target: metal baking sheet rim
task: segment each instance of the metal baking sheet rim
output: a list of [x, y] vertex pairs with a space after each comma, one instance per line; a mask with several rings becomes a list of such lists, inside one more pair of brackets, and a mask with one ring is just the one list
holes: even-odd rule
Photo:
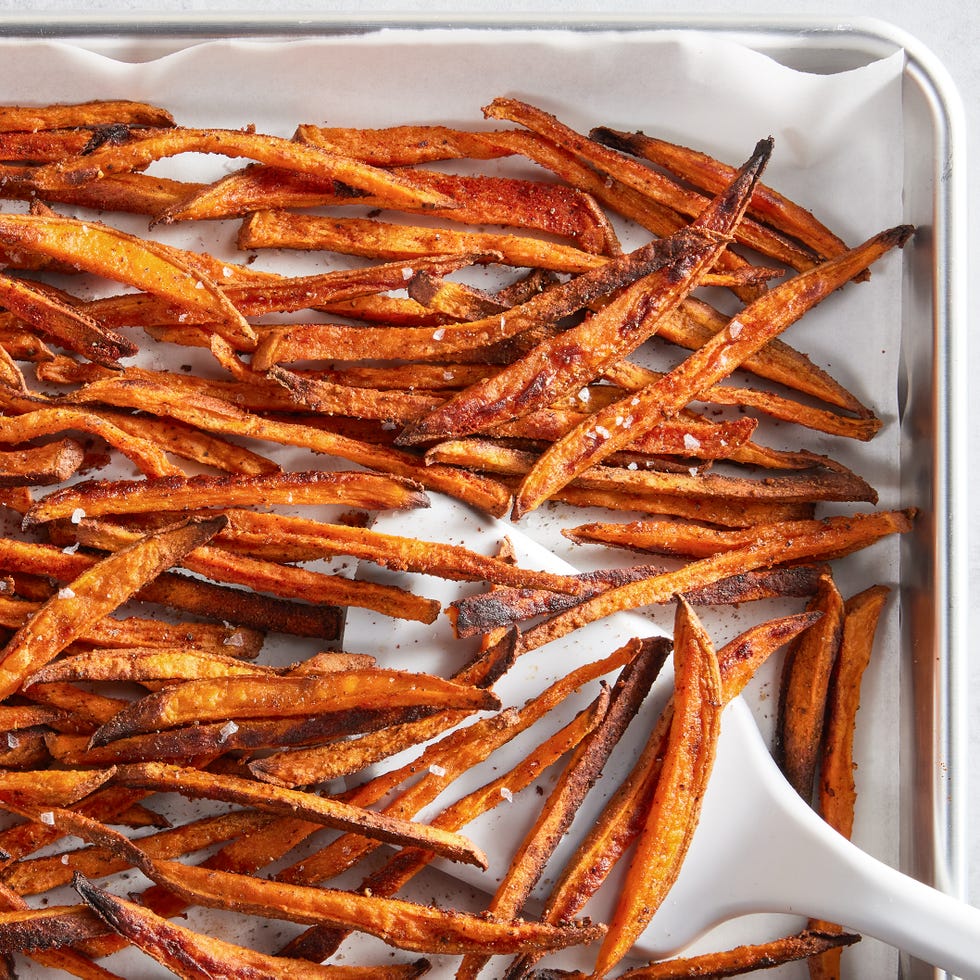
[[[150, 20], [135, 14], [92, 19], [60, 14], [40, 20], [19, 13], [0, 17], [0, 37], [50, 38], [92, 46], [123, 38], [172, 44], [172, 50], [219, 37], [287, 38], [369, 32], [386, 28], [546, 29], [579, 31], [696, 30], [722, 35], [783, 60], [789, 54], [808, 56], [806, 70], [827, 70], [831, 54], [839, 60], [830, 71], [903, 51], [906, 113], [933, 128], [928, 140], [905, 138], [906, 165], [918, 168], [932, 183], [926, 210], [905, 215], [906, 220], [929, 227], [929, 283], [906, 282], [907, 290], [923, 290], [932, 321], [928, 378], [929, 448], [933, 462], [928, 490], [931, 514], [932, 600], [923, 621], [915, 624], [906, 657], [913, 666], [905, 689], [916, 694], [905, 717], [928, 720], [907, 733], [913, 773], [902, 797], [911, 799], [912, 833], [903, 832], [903, 869], [957, 897], [966, 898], [967, 611], [968, 606], [966, 549], [957, 534], [968, 514], [966, 470], [967, 445], [963, 408], [966, 389], [966, 199], [965, 118], [958, 91], [941, 62], [914, 37], [884, 21], [861, 17], [850, 21], [788, 18], [758, 20], [753, 18], [572, 16], [551, 19], [542, 15], [497, 17], [474, 14], [397, 16], [365, 13], [355, 20], [347, 16], [325, 14], [214, 16], [161, 15]], [[945, 976], [919, 964], [904, 963], [902, 973], [909, 976]], [[907, 357], [909, 391], [921, 377]], [[910, 393], [903, 434], [918, 406]], [[910, 454], [921, 448], [915, 435], [908, 440]], [[910, 323], [903, 324], [903, 340], [909, 341]]]

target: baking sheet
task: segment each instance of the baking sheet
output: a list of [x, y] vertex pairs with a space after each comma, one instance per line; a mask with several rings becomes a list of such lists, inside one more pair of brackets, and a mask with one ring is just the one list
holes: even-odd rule
[[[598, 124], [645, 131], [694, 145], [733, 163], [741, 162], [759, 137], [772, 133], [777, 146], [765, 180], [811, 208], [846, 240], [856, 242], [902, 220], [902, 60], [901, 52], [859, 68], [829, 75], [793, 71], [748, 48], [705, 32], [423, 31], [386, 30], [366, 35], [264, 42], [232, 40], [196, 44], [157, 60], [143, 62], [139, 36], [100, 44], [123, 61], [67, 43], [26, 40], [3, 41], [2, 102], [44, 102], [106, 97], [140, 98], [165, 104], [183, 124], [238, 127], [251, 122], [264, 131], [288, 137], [299, 122], [375, 126], [411, 121], [480, 126], [479, 108], [497, 95], [514, 95], [543, 106], [580, 131]], [[831, 299], [792, 330], [788, 338], [872, 405], [887, 424], [871, 446], [854, 447], [781, 428], [771, 433], [773, 443], [795, 449], [800, 444], [841, 457], [879, 488], [882, 506], [896, 506], [900, 499], [898, 374], [902, 259], [894, 255], [877, 267], [871, 282]], [[877, 657], [865, 681], [858, 752], [860, 801], [855, 836], [863, 848], [894, 865], [898, 851], [898, 730], [890, 721], [898, 714], [898, 599], [891, 601]], [[900, 576], [898, 546], [885, 545], [849, 560], [840, 577], [845, 594], [875, 582], [897, 585]], [[549, 510], [522, 522], [522, 529], [578, 565], [608, 563], [608, 557], [569, 548], [559, 533], [560, 520]], [[233, 257], [234, 222], [167, 231], [168, 237]], [[894, 953], [867, 941], [847, 955], [862, 976], [895, 975]], [[196, 179], [235, 168], [234, 162], [187, 157], [160, 168]], [[383, 621], [365, 635], [347, 636], [352, 650], [403, 642], [402, 627]], [[749, 697], [761, 725], [768, 729], [774, 704], [771, 679], [763, 678]], [[253, 939], [274, 945], [279, 923]], [[140, 959], [138, 976], [153, 976], [153, 966]], [[622, 228], [625, 245], [639, 240], [634, 229]], [[795, 966], [773, 975], [803, 976]], [[734, 632], [737, 619], [717, 626]], [[296, 258], [297, 269], [312, 260]]]

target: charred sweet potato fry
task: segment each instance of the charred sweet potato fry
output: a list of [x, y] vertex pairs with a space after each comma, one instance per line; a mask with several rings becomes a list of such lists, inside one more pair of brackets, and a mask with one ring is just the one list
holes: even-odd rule
[[[861, 939], [853, 934], [831, 934], [808, 928], [800, 933], [758, 944], [749, 944], [718, 952], [677, 958], [630, 969], [619, 975], [622, 980], [679, 980], [683, 978], [702, 977], [720, 978], [740, 975], [820, 955], [827, 951], [852, 945]], [[546, 980], [547, 972], [540, 979]]]
[[606, 364], [626, 356], [655, 331], [658, 320], [678, 304], [698, 282], [698, 278], [716, 259], [730, 230], [739, 223], [752, 188], [766, 164], [772, 144], [761, 142], [734, 182], [706, 208], [696, 221], [667, 240], [680, 250], [674, 260], [623, 290], [597, 313], [541, 345], [530, 354], [483, 383], [478, 382], [402, 432], [398, 442], [405, 443], [452, 438], [478, 431], [526, 413], [595, 378]]
[[813, 796], [814, 780], [823, 732], [829, 680], [838, 655], [844, 616], [844, 603], [830, 575], [822, 579], [817, 593], [808, 605], [808, 609], [822, 613], [821, 621], [790, 646], [783, 666], [775, 748], [775, 755], [786, 778], [802, 798], [810, 802]]
[[286, 815], [292, 815], [348, 832], [352, 832], [403, 846], [417, 846], [432, 850], [444, 857], [486, 868], [487, 860], [481, 850], [460, 835], [442, 831], [425, 824], [375, 812], [331, 798], [230, 776], [203, 772], [197, 769], [155, 762], [117, 766], [111, 776], [116, 783], [134, 788], [180, 793], [188, 797], [214, 799]]
[[88, 906], [111, 927], [179, 976], [236, 975], [247, 971], [249, 976], [273, 978], [285, 972], [299, 980], [411, 980], [428, 971], [428, 963], [422, 959], [411, 963], [364, 967], [337, 965], [323, 965], [274, 956], [201, 934], [164, 918], [138, 904], [113, 896], [78, 874], [74, 881], [74, 886]]
[[723, 704], [722, 686], [717, 658], [709, 638], [689, 607], [681, 600], [674, 632], [675, 675], [672, 720], [661, 771], [643, 827], [639, 832], [617, 905], [597, 956], [596, 974], [603, 977], [628, 951], [636, 937], [643, 931], [675, 880], [699, 818], [701, 800], [712, 766]]
[[346, 185], [387, 196], [391, 200], [420, 208], [430, 206], [452, 207], [452, 202], [443, 195], [429, 191], [391, 173], [313, 146], [264, 134], [229, 130], [170, 127], [118, 145], [107, 145], [67, 160], [51, 164], [34, 174], [34, 178], [42, 188], [47, 180], [56, 186], [63, 183], [84, 183], [111, 174], [141, 170], [153, 161], [185, 152], [218, 154], [229, 157], [245, 157], [286, 169], [343, 181]]
[[[78, 128], [93, 129], [104, 126], [119, 125], [126, 126], [169, 127], [174, 125], [174, 119], [166, 109], [142, 102], [130, 100], [96, 100], [80, 103], [64, 103], [39, 106], [5, 106], [0, 109], [0, 132], [31, 132], [62, 129], [73, 130]], [[90, 140], [91, 134], [85, 133], [85, 138]]]
[[544, 501], [555, 486], [561, 486], [579, 472], [636, 438], [637, 430], [641, 432], [686, 406], [697, 394], [730, 374], [747, 356], [798, 319], [806, 311], [894, 247], [904, 245], [912, 231], [906, 225], [879, 234], [862, 245], [772, 289], [733, 318], [723, 334], [717, 334], [660, 381], [600, 411], [551, 447], [524, 481], [515, 499], [514, 512], [517, 517]]
[[[650, 161], [666, 168], [681, 178], [711, 193], [716, 193], [732, 176], [734, 169], [703, 153], [641, 133], [628, 133], [606, 127], [595, 127], [589, 134], [591, 139], [610, 147]], [[812, 213], [761, 182], [755, 190], [747, 213], [770, 224], [778, 230], [804, 243], [823, 259], [829, 258], [846, 250], [846, 244], [818, 220]]]
[[408, 509], [427, 506], [429, 501], [418, 488], [405, 481], [363, 472], [311, 470], [253, 476], [246, 475], [178, 477], [155, 480], [92, 482], [47, 495], [29, 519], [31, 524], [69, 516], [79, 508], [89, 515], [198, 510], [211, 508], [215, 500], [221, 500], [221, 508], [282, 503], [293, 505], [318, 505], [331, 504], [368, 509]]
[[306, 714], [322, 711], [341, 711], [373, 704], [386, 707], [402, 705], [439, 706], [468, 710], [489, 709], [499, 704], [491, 693], [428, 675], [375, 668], [300, 677], [280, 677], [218, 678], [187, 682], [135, 701], [92, 737], [94, 746], [131, 734], [153, 731], [195, 721]]
[[84, 448], [74, 439], [64, 439], [59, 441], [18, 450], [0, 451], [0, 487], [25, 486], [44, 486], [67, 481], [79, 468], [85, 459]]
[[27, 675], [51, 660], [91, 625], [116, 609], [142, 586], [215, 534], [226, 523], [221, 517], [205, 521], [192, 521], [148, 535], [121, 552], [104, 559], [85, 571], [46, 602], [0, 651], [0, 692], [5, 697], [18, 689]]

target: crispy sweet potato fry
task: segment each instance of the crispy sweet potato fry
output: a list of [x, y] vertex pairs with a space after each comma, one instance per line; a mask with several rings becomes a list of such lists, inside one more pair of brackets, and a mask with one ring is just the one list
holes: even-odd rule
[[416, 481], [424, 486], [458, 497], [491, 514], [501, 516], [509, 503], [510, 495], [506, 488], [492, 480], [452, 468], [426, 464], [417, 457], [404, 452], [345, 437], [306, 425], [269, 420], [237, 408], [227, 401], [200, 396], [177, 398], [161, 384], [148, 381], [117, 382], [100, 381], [89, 385], [70, 396], [73, 401], [110, 403], [119, 406], [132, 407], [181, 420], [213, 432], [250, 437], [287, 445], [299, 446], [313, 451], [342, 457], [365, 467]]
[[78, 874], [73, 884], [86, 903], [111, 927], [181, 977], [222, 976], [272, 980], [285, 974], [298, 980], [411, 980], [428, 971], [428, 963], [423, 959], [412, 963], [365, 967], [317, 964], [269, 955], [199, 933], [161, 917], [139, 905], [111, 895]]
[[69, 516], [79, 507], [88, 515], [201, 510], [212, 506], [219, 499], [221, 508], [282, 503], [293, 505], [318, 505], [331, 504], [368, 509], [408, 509], [427, 506], [429, 501], [417, 487], [405, 481], [363, 472], [309, 470], [253, 476], [244, 475], [177, 477], [156, 480], [118, 481], [94, 481], [49, 494], [37, 506], [27, 523], [37, 523]]
[[[179, 564], [191, 572], [288, 599], [297, 599], [314, 606], [342, 607], [351, 606], [370, 608], [389, 616], [430, 623], [438, 617], [440, 603], [399, 587], [362, 579], [352, 579], [340, 574], [329, 574], [247, 556], [218, 547], [202, 546], [181, 558]], [[85, 521], [77, 529], [77, 540], [89, 546], [107, 550], [115, 550], [139, 539], [139, 533], [119, 526]]]
[[[609, 708], [598, 725], [576, 749], [530, 829], [524, 837], [488, 906], [488, 911], [495, 916], [520, 914], [555, 848], [568, 829], [585, 796], [599, 777], [612, 751], [635, 714], [670, 653], [671, 643], [663, 637], [645, 641], [637, 657], [623, 668], [612, 694]], [[471, 980], [478, 975], [489, 958], [472, 955], [463, 958], [456, 974], [457, 980]]]
[[65, 103], [40, 106], [5, 106], [0, 109], [0, 132], [51, 130], [58, 129], [94, 128], [117, 125], [130, 126], [167, 127], [174, 125], [174, 119], [167, 110], [143, 102], [128, 100], [97, 100], [81, 103]]
[[[68, 806], [89, 795], [105, 783], [113, 774], [112, 769], [87, 771], [47, 770], [27, 772], [0, 772], [0, 806], [15, 810], [20, 807]], [[41, 823], [50, 823], [43, 819]]]
[[17, 952], [28, 949], [35, 950], [68, 945], [74, 940], [98, 934], [100, 925], [98, 917], [94, 917], [89, 909], [60, 905], [39, 910], [33, 909], [0, 912], [0, 952]]
[[485, 868], [488, 862], [481, 850], [460, 835], [442, 831], [429, 825], [375, 812], [336, 799], [225, 775], [206, 773], [196, 769], [156, 762], [118, 766], [112, 776], [116, 783], [136, 788], [178, 793], [193, 798], [217, 799], [284, 815], [293, 815], [337, 829], [404, 846], [417, 846], [430, 849], [449, 859]]
[[[878, 584], [852, 596], [845, 602], [838, 655], [833, 667], [827, 698], [826, 724], [820, 746], [822, 753], [818, 782], [818, 809], [825, 820], [847, 839], [852, 835], [856, 797], [855, 768], [853, 746], [856, 716], [859, 709], [861, 681], [872, 656], [876, 630], [890, 590]], [[832, 980], [840, 975], [841, 947], [815, 955], [809, 962], [810, 976], [816, 980]], [[842, 931], [840, 926], [824, 922], [810, 922], [811, 927], [837, 933]]]
[[283, 677], [218, 678], [187, 682], [144, 697], [116, 716], [93, 737], [92, 744], [97, 746], [130, 734], [153, 731], [195, 721], [308, 714], [320, 711], [342, 711], [371, 705], [393, 707], [400, 705], [439, 706], [464, 710], [491, 709], [499, 705], [497, 698], [488, 692], [425, 674], [370, 668], [322, 675]]
[[[104, 847], [88, 846], [43, 857], [25, 858], [4, 871], [4, 882], [24, 896], [39, 894], [59, 886], [70, 884], [74, 873], [80, 873], [90, 878], [104, 877], [130, 867], [129, 863]], [[170, 858], [194, 852], [241, 835], [265, 823], [269, 817], [254, 811], [241, 810], [202, 818], [140, 838], [140, 848], [151, 858]]]
[[137, 352], [137, 346], [121, 335], [106, 328], [92, 318], [77, 310], [49, 290], [8, 275], [0, 275], [0, 300], [5, 308], [30, 325], [53, 343], [76, 352], [97, 363], [116, 367], [120, 358], [131, 356]]
[[0, 451], [0, 487], [35, 485], [45, 486], [63, 482], [75, 474], [84, 461], [84, 448], [74, 439], [64, 439], [59, 441], [18, 450]]
[[127, 681], [184, 680], [220, 676], [251, 676], [261, 673], [272, 673], [272, 668], [263, 665], [247, 663], [233, 657], [176, 648], [140, 648], [99, 649], [60, 658], [30, 675], [24, 682], [28, 689], [32, 684], [67, 681]]
[[[702, 195], [689, 191], [659, 172], [576, 133], [552, 115], [538, 108], [511, 98], [497, 98], [483, 110], [486, 118], [507, 120], [520, 124], [572, 153], [584, 163], [596, 169], [602, 174], [615, 179], [652, 201], [692, 218], [699, 216], [707, 201]], [[754, 248], [763, 254], [798, 269], [806, 269], [815, 264], [811, 254], [763, 226], [746, 219], [733, 231], [736, 239]]]
[[465, 390], [436, 411], [403, 430], [398, 441], [404, 444], [435, 439], [447, 439], [478, 431], [526, 413], [596, 378], [604, 365], [626, 356], [655, 331], [658, 320], [676, 306], [697, 283], [700, 275], [713, 264], [724, 244], [725, 237], [740, 219], [755, 181], [759, 178], [771, 151], [771, 143], [762, 142], [725, 193], [714, 199], [697, 220], [668, 240], [678, 244], [681, 251], [671, 263], [632, 284], [581, 324], [568, 329], [496, 375]]
[[47, 180], [56, 186], [65, 183], [81, 183], [99, 179], [105, 175], [142, 169], [154, 160], [186, 152], [214, 153], [229, 157], [245, 157], [286, 169], [342, 181], [347, 185], [384, 196], [388, 199], [414, 207], [452, 207], [452, 201], [441, 194], [427, 190], [393, 174], [311, 145], [259, 133], [228, 130], [173, 127], [120, 145], [108, 145], [71, 159], [49, 165], [35, 174], [35, 179], [42, 188]]
[[[619, 975], [620, 980], [684, 980], [688, 978], [721, 978], [741, 975], [779, 966], [821, 954], [825, 951], [848, 946], [860, 941], [860, 937], [853, 934], [833, 934], [807, 929], [799, 933], [757, 944], [748, 944], [722, 951], [675, 958], [629, 969]], [[574, 975], [561, 971], [543, 970], [536, 974], [537, 980], [558, 980], [562, 977], [570, 978]], [[506, 980], [518, 980], [508, 975]]]
[[809, 309], [889, 250], [906, 242], [912, 231], [907, 225], [881, 233], [855, 249], [779, 285], [734, 317], [723, 334], [718, 334], [658, 382], [602, 410], [550, 448], [525, 479], [515, 500], [514, 513], [517, 517], [538, 505], [554, 488], [601, 459], [683, 407], [705, 389], [728, 375], [749, 355], [796, 320]]
[[820, 581], [818, 592], [808, 605], [809, 609], [823, 613], [820, 622], [790, 646], [783, 666], [774, 754], [786, 778], [803, 799], [810, 802], [813, 796], [814, 780], [823, 732], [829, 680], [838, 654], [844, 618], [844, 603], [830, 575]]
[[50, 215], [5, 213], [0, 216], [0, 243], [6, 246], [24, 248], [77, 265], [81, 269], [143, 289], [177, 304], [181, 308], [197, 311], [211, 318], [219, 329], [240, 343], [254, 343], [254, 331], [217, 286], [202, 274], [192, 272], [177, 259], [173, 252], [145, 239], [140, 239], [99, 223]]
[[307, 923], [332, 922], [339, 926], [349, 926], [376, 936], [391, 945], [419, 952], [457, 953], [474, 952], [512, 952], [525, 947], [556, 949], [593, 941], [604, 933], [602, 926], [576, 923], [558, 927], [522, 920], [497, 921], [447, 909], [438, 909], [405, 901], [358, 895], [333, 889], [304, 887], [170, 861], [149, 859], [130, 840], [97, 823], [62, 809], [53, 813], [56, 823], [67, 831], [124, 853], [134, 866], [181, 897], [201, 905], [245, 911], [274, 918]]
[[119, 553], [104, 559], [85, 571], [45, 603], [0, 652], [0, 694], [6, 696], [16, 691], [27, 675], [52, 659], [91, 625], [116, 609], [144, 584], [181, 559], [188, 552], [214, 535], [226, 523], [221, 517], [205, 521], [193, 521], [151, 534]]
[[[596, 127], [590, 133], [590, 138], [609, 147], [646, 159], [667, 169], [709, 192], [716, 193], [732, 176], [734, 169], [700, 152], [640, 133], [627, 133], [606, 127]], [[754, 192], [748, 213], [770, 224], [778, 230], [806, 244], [821, 258], [829, 258], [846, 250], [846, 244], [815, 218], [811, 211], [801, 207], [764, 184], [760, 184]]]
[[590, 252], [548, 240], [503, 233], [456, 231], [451, 229], [393, 224], [369, 218], [336, 218], [280, 211], [253, 211], [243, 221], [237, 240], [239, 249], [284, 248], [304, 250], [324, 250], [388, 261], [407, 261], [449, 251], [460, 253], [497, 253], [504, 264], [520, 267], [542, 268], [564, 273], [580, 273], [601, 268], [607, 260]]
[[722, 686], [717, 658], [708, 636], [690, 608], [681, 599], [674, 631], [675, 679], [673, 701], [674, 710], [666, 752], [649, 811], [635, 843], [620, 896], [598, 954], [595, 973], [603, 977], [626, 954], [636, 937], [643, 931], [676, 878], [699, 817], [701, 800], [713, 762], [723, 704]]

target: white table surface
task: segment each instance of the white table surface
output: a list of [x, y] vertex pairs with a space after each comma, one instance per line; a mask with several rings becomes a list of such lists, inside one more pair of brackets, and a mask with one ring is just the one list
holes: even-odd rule
[[[861, 16], [886, 20], [917, 38], [943, 63], [959, 92], [968, 122], [966, 163], [973, 175], [980, 176], [980, 63], [975, 54], [980, 35], [980, 6], [969, 0], [869, 0], [840, 4], [819, 0], [717, 0], [709, 5], [692, 0], [567, 0], [524, 3], [514, 0], [473, 0], [469, 3], [416, 0], [364, 0], [360, 3], [340, 3], [335, 0], [296, 0], [274, 5], [267, 0], [240, 0], [236, 3], [215, 4], [200, 0], [130, 0], [0, 0], [0, 15], [57, 16], [71, 14], [103, 17], [115, 14], [193, 14], [230, 12], [277, 13], [281, 12], [347, 14], [354, 19], [365, 12], [395, 13], [488, 12], [504, 17], [510, 14], [570, 14], [605, 13], [682, 16], [687, 15], [789, 16], [839, 19], [843, 25]], [[980, 813], [980, 653], [973, 655], [969, 666], [969, 743], [967, 789], [970, 814]], [[980, 509], [967, 528], [971, 594], [980, 586]], [[980, 906], [980, 832], [967, 842], [969, 899]], [[969, 201], [970, 255], [980, 257], [980, 212], [974, 186]], [[970, 480], [980, 479], [980, 424], [970, 432]], [[972, 378], [980, 371], [980, 342], [971, 337], [969, 352]], [[980, 289], [973, 285], [970, 297], [970, 323], [980, 319]], [[980, 632], [980, 600], [975, 601], [970, 616], [970, 634]]]

